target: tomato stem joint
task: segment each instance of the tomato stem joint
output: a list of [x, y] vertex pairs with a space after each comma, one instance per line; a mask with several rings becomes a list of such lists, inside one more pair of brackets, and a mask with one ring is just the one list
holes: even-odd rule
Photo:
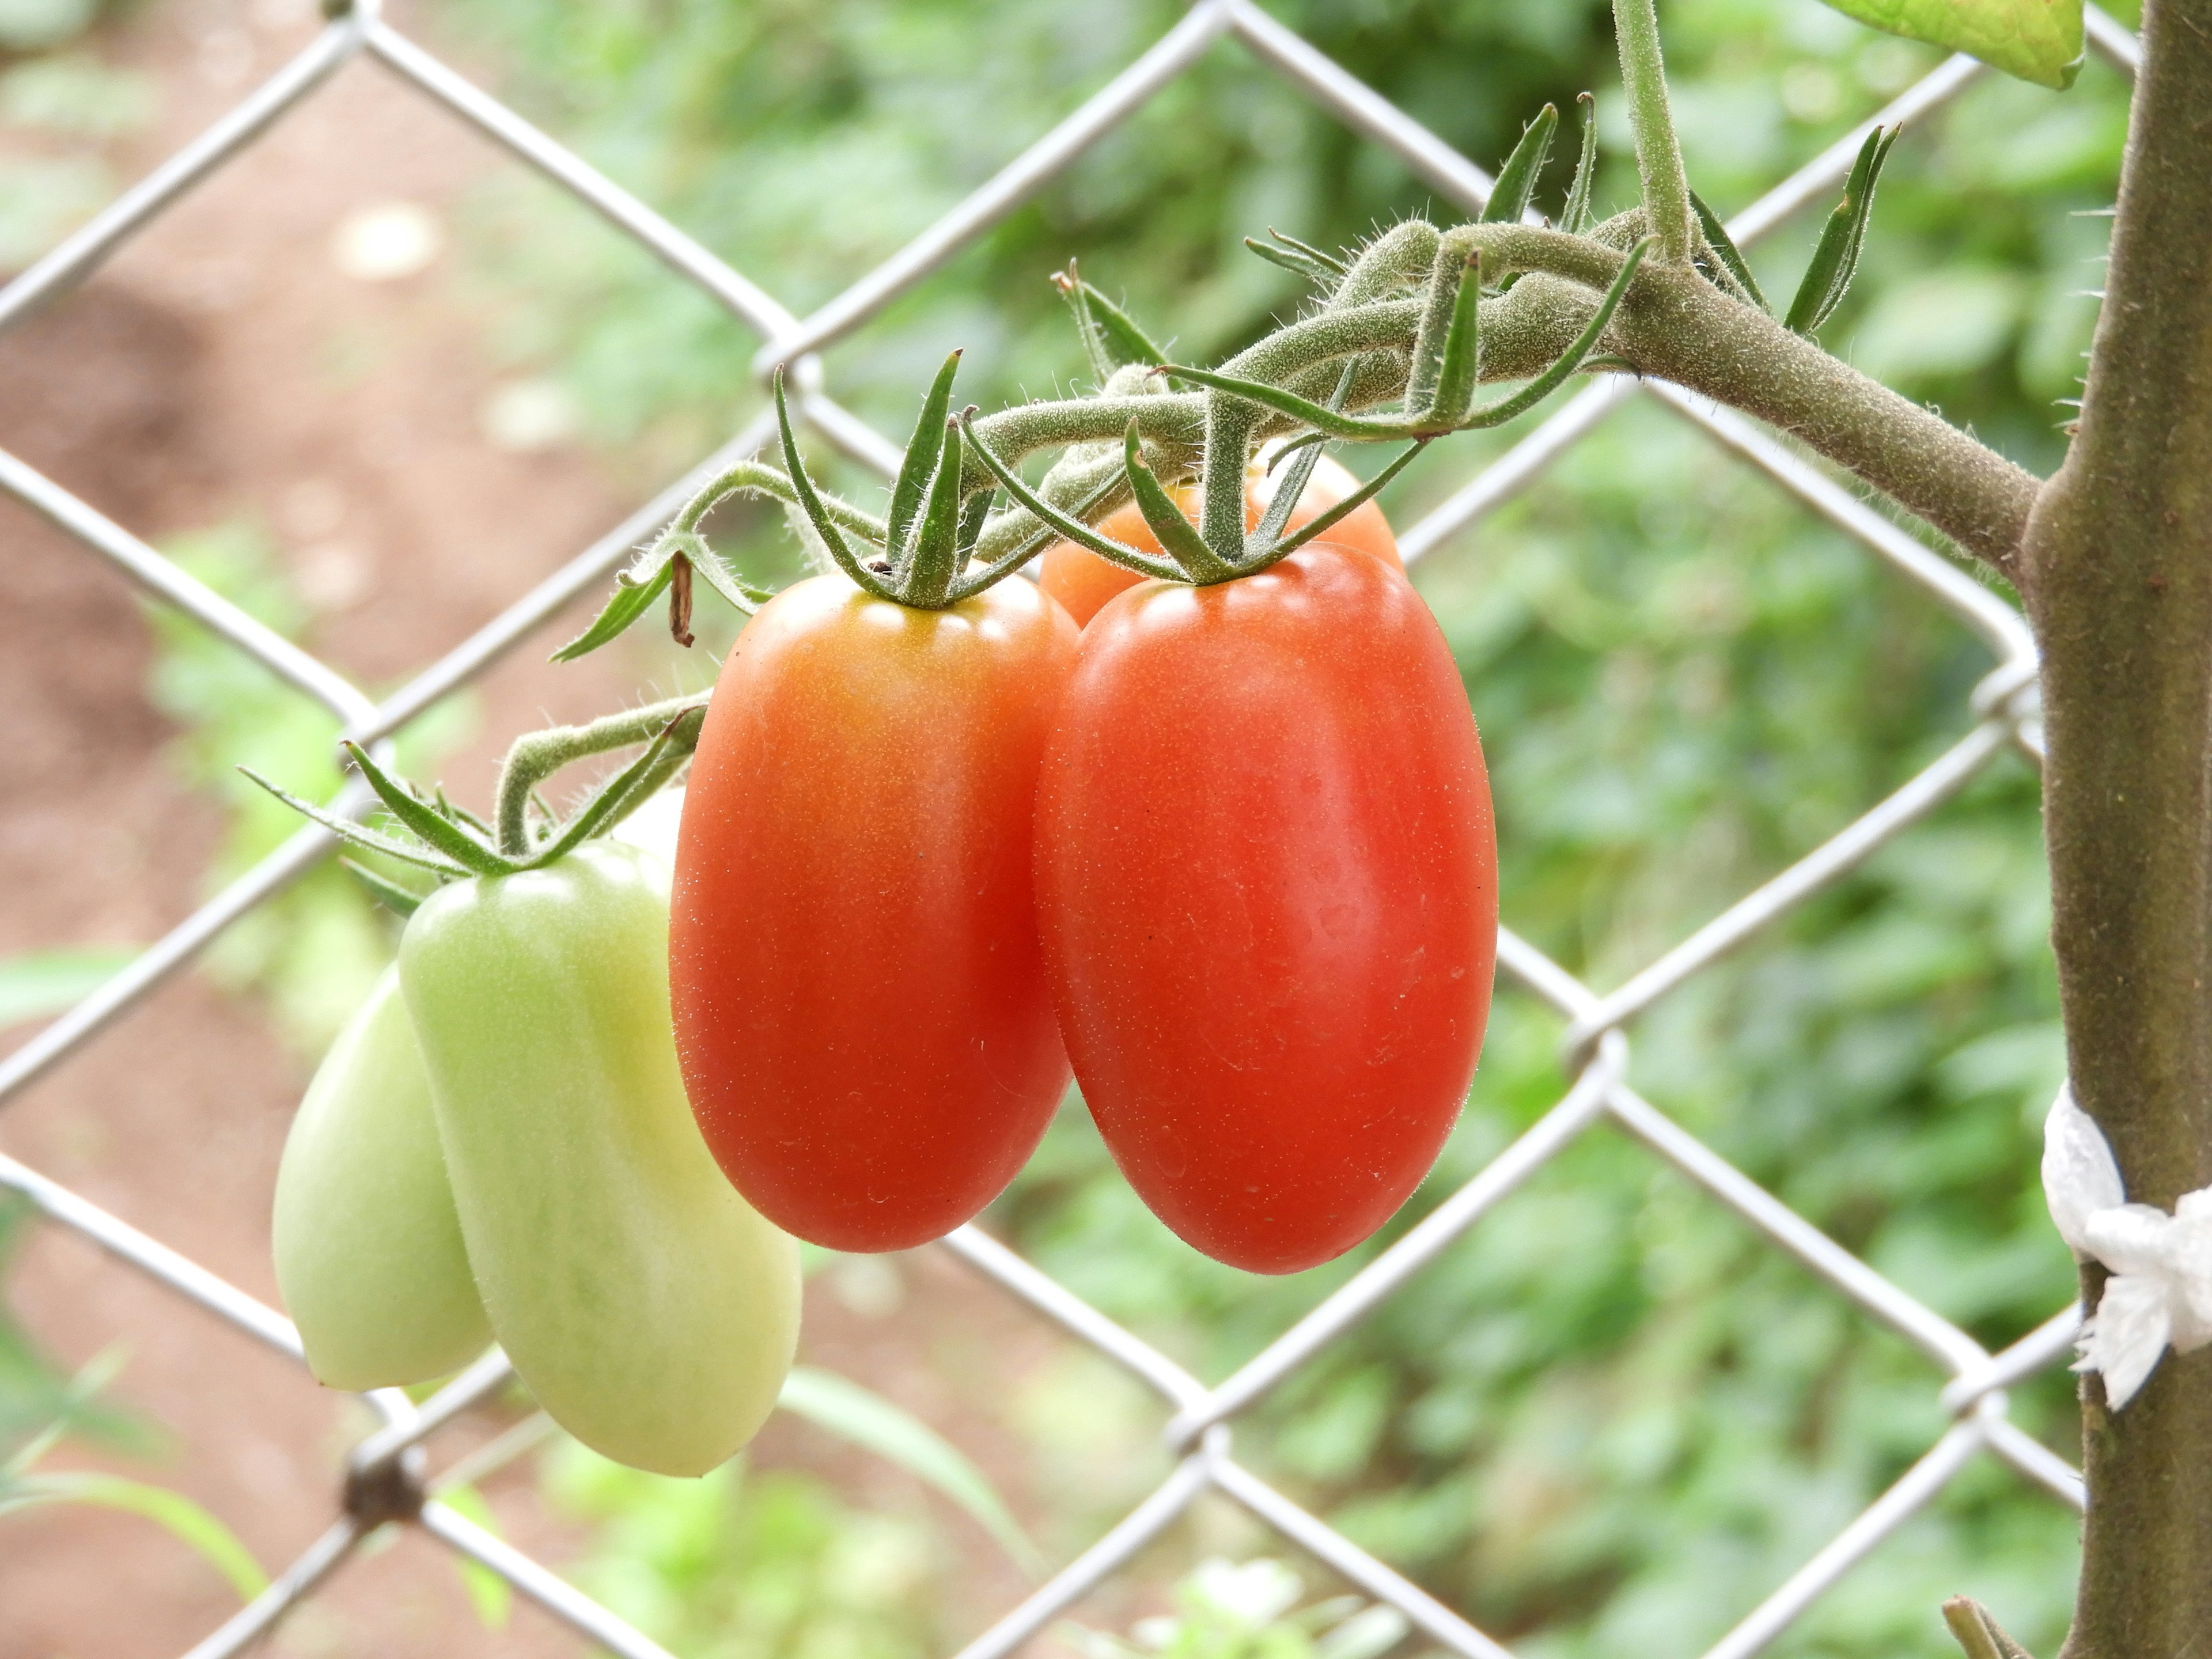
[[[705, 714], [706, 694], [695, 694], [609, 716], [581, 726], [550, 728], [517, 738], [504, 764], [495, 806], [495, 827], [447, 799], [441, 789], [425, 793], [379, 765], [360, 744], [347, 741], [343, 747], [396, 823], [398, 834], [374, 829], [292, 793], [249, 767], [239, 768], [250, 780], [357, 851], [429, 872], [441, 882], [506, 875], [553, 864], [590, 838], [611, 830], [672, 779], [695, 749]], [[568, 819], [559, 819], [538, 796], [538, 786], [556, 770], [580, 758], [641, 742], [644, 752], [599, 787]], [[374, 867], [348, 862], [377, 897], [404, 915], [422, 896]]]

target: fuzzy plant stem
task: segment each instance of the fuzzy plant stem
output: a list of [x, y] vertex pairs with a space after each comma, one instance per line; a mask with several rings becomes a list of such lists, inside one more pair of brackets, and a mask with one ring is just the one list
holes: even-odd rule
[[[532, 850], [527, 814], [532, 794], [548, 778], [573, 762], [617, 749], [651, 741], [673, 724], [706, 708], [707, 693], [672, 699], [606, 716], [582, 726], [550, 728], [523, 735], [512, 744], [504, 761], [495, 795], [495, 821], [497, 850], [508, 858], [526, 857]], [[641, 779], [631, 805], [640, 801], [666, 781], [688, 754], [690, 745], [672, 745], [654, 777]], [[696, 742], [696, 721], [691, 721], [691, 736]]]
[[[2148, 0], [2106, 282], [2076, 440], [2036, 505], [2022, 556], [2025, 593], [2039, 641], [2048, 755], [2044, 787], [2056, 951], [2073, 1090], [2114, 1148], [2130, 1199], [2170, 1209], [2181, 1194], [2212, 1184], [2212, 0]], [[2139, 1395], [2114, 1413], [2094, 1376], [2081, 1389], [2087, 1504], [2081, 1593], [2063, 1659], [2174, 1659], [2212, 1651], [2212, 1349], [2165, 1356]], [[2094, 1264], [2084, 1271], [2084, 1297], [2094, 1305], [2106, 1277]]]
[[1694, 221], [1685, 169], [1671, 113], [1663, 68], [1655, 0], [1615, 0], [1614, 13], [1618, 50], [1627, 96], [1644, 204], [1662, 264], [1686, 264], [1694, 246]]
[[[1732, 300], [1690, 267], [1645, 261], [1607, 335], [1604, 347], [1641, 374], [1675, 383], [1765, 420], [1846, 468], [1942, 532], [2008, 579], [2016, 579], [2016, 556], [2039, 485], [2034, 477], [1923, 407], [1884, 386], [1753, 307]], [[1524, 227], [1479, 226], [1487, 269], [1495, 253], [1516, 268], [1559, 271], [1577, 285], [1543, 274], [1520, 283], [1500, 303], [1524, 307], [1518, 338], [1547, 336], [1563, 343], [1589, 314], [1591, 289], [1621, 258], [1558, 233]], [[1511, 362], [1502, 349], [1483, 373], [1537, 367]], [[1547, 307], [1557, 313], [1547, 329], [1532, 325]], [[1493, 331], [1484, 315], [1486, 357]]]

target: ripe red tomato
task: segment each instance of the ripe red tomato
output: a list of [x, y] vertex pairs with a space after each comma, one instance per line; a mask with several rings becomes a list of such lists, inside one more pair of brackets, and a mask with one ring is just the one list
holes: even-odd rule
[[1068, 1079], [1036, 941], [1031, 873], [1034, 793], [1048, 721], [1073, 665], [1079, 633], [1064, 612], [1030, 583], [1009, 580], [945, 611], [921, 611], [863, 595], [841, 576], [820, 576], [787, 588], [752, 618], [723, 667], [694, 759], [678, 842], [671, 950], [675, 1032], [687, 1091], [706, 1140], [732, 1183], [762, 1212], [799, 1237], [842, 1250], [880, 1251], [917, 1246], [969, 1220], [1005, 1187], [1041, 1136]]
[[[1144, 579], [1137, 573], [1116, 565], [1074, 544], [1060, 540], [1046, 550], [1038, 563], [1038, 582], [1084, 627], [1109, 599]], [[1392, 533], [1379, 506], [1370, 498], [1325, 532], [1326, 543], [1371, 553], [1402, 570], [1402, 562]], [[1295, 531], [1357, 489], [1360, 481], [1332, 457], [1322, 456], [1285, 526]], [[1109, 515], [1097, 526], [1103, 533], [1139, 550], [1158, 555], [1163, 552], [1138, 507], [1131, 501]], [[1273, 497], [1280, 473], [1267, 473], [1266, 450], [1248, 471], [1246, 515], [1248, 530], [1256, 525]], [[1195, 484], [1183, 484], [1170, 490], [1188, 517], [1197, 522], [1199, 494]]]
[[1037, 906], [1055, 1005], [1077, 1077], [1106, 1143], [1137, 1193], [1172, 1230], [1209, 1256], [1259, 1273], [1291, 1273], [1328, 1261], [1373, 1233], [1416, 1187], [1436, 1158], [1468, 1090], [1489, 1006], [1496, 943], [1495, 848], [1486, 768], [1462, 685], [1439, 629], [1405, 577], [1371, 557], [1322, 546], [1303, 550], [1258, 575], [1199, 588], [1151, 581], [1112, 600], [1091, 623], [1042, 765], [1037, 804]]

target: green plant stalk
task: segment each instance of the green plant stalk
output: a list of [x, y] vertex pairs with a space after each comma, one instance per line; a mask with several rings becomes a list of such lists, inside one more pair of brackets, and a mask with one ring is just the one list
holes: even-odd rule
[[[1673, 382], [1765, 420], [1881, 490], [2009, 579], [2016, 578], [2018, 550], [2039, 483], [2032, 475], [1927, 410], [1872, 380], [1753, 307], [1729, 299], [1692, 269], [1647, 261], [1607, 333], [1604, 346], [1643, 374]], [[1588, 315], [1588, 295], [1539, 276], [1517, 284], [1504, 303], [1518, 301], [1532, 314], [1546, 306], [1558, 308], [1557, 329], [1566, 332]], [[1517, 238], [1556, 235], [1515, 227]]]
[[[2047, 747], [2045, 794], [2057, 962], [2074, 1091], [2112, 1146], [2130, 1199], [2170, 1209], [2180, 1194], [2212, 1184], [2212, 0], [2149, 0], [2106, 287], [2076, 440], [2036, 505], [2023, 553], [2023, 587], [2041, 649]], [[2114, 1413], [2094, 1378], [2081, 1389], [2087, 1506], [2080, 1595], [2064, 1659], [2172, 1659], [2203, 1650], [2212, 1611], [2212, 1352], [2166, 1353], [2139, 1395]], [[2106, 1274], [2092, 1263], [2082, 1273], [2085, 1298], [2098, 1299]]]
[[[507, 858], [526, 858], [532, 851], [527, 815], [532, 792], [557, 771], [577, 760], [636, 744], [651, 742], [684, 714], [704, 708], [705, 694], [696, 694], [614, 714], [579, 726], [556, 727], [524, 734], [511, 745], [503, 764], [495, 798], [495, 821], [498, 851]], [[655, 789], [682, 763], [683, 753], [664, 757], [665, 768], [652, 783]], [[651, 790], [633, 789], [639, 799]]]
[[1619, 53], [1627, 95], [1645, 209], [1659, 243], [1659, 262], [1669, 264], [1687, 264], [1695, 245], [1694, 220], [1686, 178], [1669, 106], [1654, 0], [1616, 0], [1613, 8]]
[[[1733, 300], [1687, 265], [1668, 266], [1646, 259], [1606, 336], [1602, 349], [1633, 372], [1672, 381], [1768, 421], [1859, 476], [2012, 580], [2038, 480], [1928, 410], [1867, 377], [1753, 307]], [[1481, 256], [1485, 273], [1530, 272], [1508, 294], [1480, 304], [1484, 381], [1534, 379], [1568, 348], [1626, 257], [1617, 244], [1641, 235], [1645, 216], [1632, 212], [1583, 237], [1533, 226], [1498, 223], [1457, 227], [1449, 238]], [[1201, 527], [1211, 546], [1227, 528], [1242, 536], [1241, 465], [1255, 442], [1297, 424], [1231, 398], [1180, 392], [1023, 404], [975, 422], [976, 431], [1008, 465], [1042, 447], [1115, 441], [1133, 417], [1159, 471], [1215, 453], [1238, 469], [1234, 516], [1208, 498]], [[1425, 300], [1380, 300], [1310, 318], [1280, 331], [1222, 365], [1222, 374], [1290, 387], [1316, 402], [1330, 392], [1317, 380], [1344, 358], [1358, 356], [1360, 374], [1344, 406], [1367, 409], [1401, 398]], [[1438, 246], [1434, 228], [1404, 224], [1392, 232], [1395, 282], [1418, 280], [1433, 264]], [[986, 527], [979, 555], [994, 558], [1036, 527], [1027, 513], [1006, 513]], [[975, 455], [963, 489], [982, 489], [996, 481]], [[1362, 279], [1365, 258], [1346, 283]]]

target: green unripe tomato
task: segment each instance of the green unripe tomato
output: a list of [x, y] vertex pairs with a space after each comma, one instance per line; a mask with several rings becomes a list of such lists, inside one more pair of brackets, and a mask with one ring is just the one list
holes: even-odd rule
[[696, 1476], [720, 1463], [750, 1439], [773, 1407], [795, 1348], [800, 1295], [797, 1243], [753, 1211], [722, 1176], [696, 1127], [680, 1079], [670, 1024], [665, 876], [639, 850], [600, 841], [546, 868], [450, 884], [427, 899], [409, 923], [400, 948], [400, 978], [422, 1047], [460, 1224], [494, 1332], [539, 1403], [582, 1443], [613, 1459], [659, 1474]]
[[395, 972], [388, 969], [342, 1030], [314, 1076], [289, 1133], [277, 1176], [272, 1229], [276, 1272], [283, 1302], [299, 1329], [310, 1368], [325, 1385], [354, 1390], [418, 1383], [459, 1369], [489, 1345], [491, 1332], [471, 1275], [442, 1158], [428, 1082]]

